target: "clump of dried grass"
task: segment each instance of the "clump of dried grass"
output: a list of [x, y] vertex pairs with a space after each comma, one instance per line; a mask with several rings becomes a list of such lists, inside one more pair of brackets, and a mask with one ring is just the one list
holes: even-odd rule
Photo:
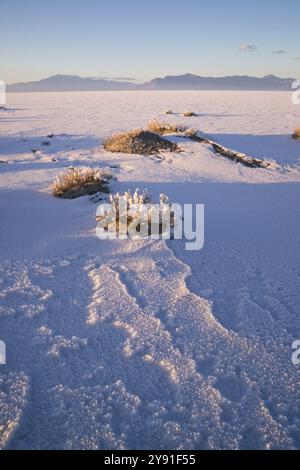
[[116, 152], [132, 154], [150, 155], [159, 153], [161, 151], [172, 151], [170, 152], [180, 151], [178, 145], [162, 138], [154, 132], [150, 132], [150, 130], [136, 129], [129, 131], [115, 134], [109, 137], [104, 140], [104, 148], [111, 152]]
[[56, 178], [52, 186], [52, 193], [55, 197], [59, 197], [72, 199], [87, 194], [94, 194], [100, 191], [108, 193], [107, 183], [112, 176], [108, 173], [98, 168], [82, 167], [77, 167], [75, 168], [71, 168], [66, 171], [59, 174]]
[[189, 111], [184, 113], [184, 117], [194, 117], [198, 115], [196, 113], [192, 111]]
[[192, 128], [188, 128], [184, 133], [185, 137], [192, 138], [190, 139], [198, 138], [198, 131], [196, 129]]
[[296, 129], [295, 130], [292, 136], [295, 140], [300, 140], [300, 127]]
[[149, 131], [159, 134], [159, 135], [172, 134], [184, 133], [187, 129], [186, 127], [180, 124], [170, 123], [154, 120], [153, 120], [148, 123], [148, 127]]
[[183, 126], [184, 125], [170, 124], [165, 122], [161, 122], [154, 120], [149, 123], [148, 127], [154, 132], [161, 134], [178, 134], [183, 137], [189, 138], [196, 141], [201, 142], [206, 139], [199, 136], [199, 132], [197, 130]]

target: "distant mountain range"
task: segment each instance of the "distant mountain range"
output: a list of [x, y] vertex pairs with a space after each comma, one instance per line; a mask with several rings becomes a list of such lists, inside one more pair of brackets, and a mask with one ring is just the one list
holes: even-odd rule
[[296, 79], [290, 78], [280, 78], [273, 75], [268, 75], [261, 78], [246, 76], [204, 77], [191, 74], [186, 74], [175, 76], [167, 76], [164, 78], [156, 78], [143, 84], [135, 84], [129, 81], [125, 81], [91, 78], [83, 78], [78, 76], [68, 75], [56, 75], [37, 81], [7, 85], [7, 92], [37, 92], [60, 91], [92, 91], [125, 90], [266, 90], [290, 90], [292, 82]]
[[88, 78], [83, 78], [78, 76], [68, 75], [56, 75], [41, 80], [24, 83], [19, 83], [7, 85], [7, 92], [34, 92], [57, 91], [90, 91], [113, 90], [125, 90], [136, 89], [136, 85], [130, 82], [126, 82], [102, 79]]
[[144, 85], [147, 89], [162, 90], [214, 90], [289, 90], [294, 79], [290, 78], [280, 78], [273, 75], [269, 75], [261, 78], [246, 76], [209, 77], [205, 77], [189, 74], [174, 76], [168, 76], [164, 78], [157, 78]]

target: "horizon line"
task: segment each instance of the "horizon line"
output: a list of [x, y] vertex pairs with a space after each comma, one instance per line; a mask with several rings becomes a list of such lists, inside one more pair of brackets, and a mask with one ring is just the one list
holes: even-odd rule
[[186, 72], [187, 73], [169, 74], [155, 77], [145, 81], [140, 81], [135, 78], [119, 77], [97, 76], [83, 75], [63, 73], [58, 73], [42, 77], [42, 78], [25, 81], [9, 82], [4, 82], [7, 86], [39, 82], [45, 80], [52, 78], [58, 77], [62, 77], [79, 78], [83, 80], [89, 80], [110, 82], [123, 83], [129, 83], [137, 86], [147, 84], [155, 80], [177, 77], [183, 77], [190, 76], [200, 78], [209, 79], [232, 78], [237, 77], [242, 78], [244, 77], [257, 79], [261, 79], [269, 77], [280, 78], [278, 79], [284, 80], [291, 79], [296, 80], [296, 78], [291, 76], [282, 76], [271, 73], [262, 75], [235, 74], [223, 75], [199, 75], [194, 73]]

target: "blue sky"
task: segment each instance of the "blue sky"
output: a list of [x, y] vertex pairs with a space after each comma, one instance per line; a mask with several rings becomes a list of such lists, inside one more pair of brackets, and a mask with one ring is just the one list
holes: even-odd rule
[[0, 78], [8, 83], [38, 79], [59, 73], [98, 77], [132, 77], [141, 82], [155, 77], [189, 72], [197, 74], [218, 76], [236, 74], [244, 74], [260, 76], [271, 74], [300, 78], [300, 0], [253, 0], [249, 1], [237, 0], [150, 0], [108, 0], [0, 0]]

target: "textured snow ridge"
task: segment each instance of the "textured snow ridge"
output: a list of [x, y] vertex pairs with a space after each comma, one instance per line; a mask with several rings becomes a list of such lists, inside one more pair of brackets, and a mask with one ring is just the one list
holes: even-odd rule
[[8, 373], [10, 374], [0, 376], [0, 450], [5, 448], [5, 446], [9, 439], [13, 434], [15, 429], [18, 425], [22, 416], [23, 410], [26, 404], [26, 395], [28, 391], [28, 378], [22, 373], [18, 374]]
[[[299, 394], [288, 373], [283, 374], [273, 357], [255, 340], [246, 339], [227, 329], [218, 322], [208, 301], [190, 292], [186, 285], [186, 277], [191, 274], [190, 268], [175, 257], [163, 241], [135, 242], [115, 242], [114, 253], [105, 260], [79, 256], [28, 263], [26, 268], [7, 266], [2, 275], [6, 296], [14, 287], [16, 294], [14, 308], [20, 317], [18, 323], [14, 322], [15, 313], [2, 318], [3, 332], [15, 327], [14, 345], [17, 339], [21, 349], [14, 352], [14, 362], [27, 373], [4, 376], [0, 388], [1, 427], [1, 446], [5, 447], [18, 423], [19, 428], [10, 441], [9, 448], [119, 449], [136, 448], [178, 449], [241, 448], [293, 448], [296, 444], [300, 413]], [[32, 286], [30, 300], [27, 299], [26, 286]], [[73, 278], [67, 292], [64, 279]], [[40, 303], [40, 316], [31, 306]], [[32, 383], [29, 394], [27, 375]], [[25, 394], [29, 401], [25, 407]]]
[[[115, 255], [105, 262], [81, 256], [27, 263], [27, 268], [7, 266], [2, 275], [6, 296], [15, 288], [15, 308], [21, 322], [14, 322], [15, 313], [2, 318], [3, 333], [13, 327], [21, 349], [14, 352], [15, 360], [33, 383], [23, 418], [10, 444], [10, 448], [98, 448], [117, 449], [153, 447], [158, 448], [294, 448], [299, 422], [299, 394], [288, 373], [282, 374], [271, 354], [266, 352], [261, 345], [224, 328], [215, 318], [210, 302], [188, 291], [185, 280], [191, 269], [176, 258], [163, 241], [135, 242], [128, 241], [115, 243]], [[24, 376], [17, 373], [17, 378], [1, 379], [6, 391], [1, 401], [1, 446], [5, 446], [24, 409], [24, 396], [28, 386]], [[72, 277], [67, 296], [64, 279]], [[283, 399], [275, 401], [269, 406], [272, 394]], [[40, 303], [40, 316], [31, 306]], [[26, 291], [28, 285], [32, 287], [29, 302]], [[12, 398], [8, 400], [10, 387]], [[288, 417], [291, 425], [285, 425]]]
[[[166, 252], [164, 242], [156, 242], [139, 251], [134, 257], [130, 256], [120, 265], [108, 265], [91, 272], [97, 298], [101, 297], [101, 302], [91, 302], [89, 322], [95, 323], [105, 318], [105, 312], [110, 311], [110, 320], [116, 327], [125, 331], [127, 337], [123, 350], [127, 357], [137, 357], [153, 366], [161, 368], [168, 379], [175, 387], [176, 398], [172, 401], [184, 408], [188, 407], [190, 414], [183, 419], [175, 419], [179, 440], [171, 442], [166, 441], [162, 445], [179, 445], [191, 447], [219, 448], [254, 447], [265, 448], [285, 446], [293, 446], [293, 441], [286, 433], [283, 426], [285, 420], [283, 416], [274, 417], [263, 398], [263, 390], [277, 386], [284, 395], [284, 403], [288, 395], [293, 400], [297, 418], [299, 411], [298, 391], [293, 383], [289, 383], [288, 374], [282, 377], [274, 359], [258, 344], [252, 343], [225, 329], [217, 322], [207, 301], [189, 292], [185, 284], [185, 278], [189, 271], [188, 267]], [[114, 298], [107, 294], [109, 285], [115, 285]], [[289, 407], [281, 403], [283, 413], [290, 413]]]

